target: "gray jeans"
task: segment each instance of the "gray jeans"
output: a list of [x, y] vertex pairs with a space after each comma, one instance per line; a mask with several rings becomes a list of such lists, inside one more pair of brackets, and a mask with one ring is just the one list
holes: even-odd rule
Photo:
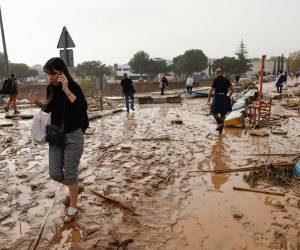
[[66, 180], [70, 186], [75, 185], [78, 181], [78, 168], [83, 150], [84, 142], [83, 133], [81, 129], [75, 131], [67, 134], [65, 134], [65, 145], [61, 147], [56, 146], [49, 144], [49, 172], [50, 176], [53, 180], [58, 181]]

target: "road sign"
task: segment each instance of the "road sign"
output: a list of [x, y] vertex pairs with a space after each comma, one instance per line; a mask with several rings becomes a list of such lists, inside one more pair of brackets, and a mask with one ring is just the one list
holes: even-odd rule
[[69, 49], [65, 50], [60, 50], [60, 58], [68, 65], [66, 66], [73, 67], [74, 67], [74, 62], [73, 51], [72, 49]]
[[75, 47], [75, 43], [73, 41], [69, 33], [66, 28], [67, 27], [63, 27], [63, 29], [58, 43], [57, 48], [65, 48], [63, 49], [69, 48], [73, 48]]

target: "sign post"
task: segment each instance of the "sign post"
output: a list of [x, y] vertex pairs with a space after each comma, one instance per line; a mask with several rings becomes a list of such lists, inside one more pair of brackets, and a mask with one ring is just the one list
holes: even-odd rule
[[58, 50], [59, 49], [63, 49], [64, 50], [60, 50], [60, 58], [65, 61], [66, 65], [70, 67], [74, 67], [74, 63], [73, 50], [68, 48], [75, 48], [75, 44], [72, 39], [69, 33], [66, 28], [67, 27], [63, 27], [62, 33], [61, 33], [59, 41], [57, 45]]

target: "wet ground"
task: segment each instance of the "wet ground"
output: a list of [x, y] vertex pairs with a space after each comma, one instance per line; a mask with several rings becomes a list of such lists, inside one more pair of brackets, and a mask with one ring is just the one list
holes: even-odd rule
[[[66, 226], [63, 222], [64, 207], [62, 203], [66, 190], [49, 178], [47, 145], [36, 145], [30, 138], [31, 120], [14, 120], [14, 126], [0, 129], [0, 249], [28, 249], [37, 236], [41, 225], [48, 212], [49, 214], [37, 249], [116, 249], [128, 240], [132, 239], [133, 243], [128, 243], [128, 249], [178, 249], [183, 250], [206, 249], [296, 249], [300, 246], [300, 211], [297, 205], [300, 198], [290, 189], [264, 185], [261, 189], [285, 193], [284, 197], [244, 192], [233, 191], [233, 186], [250, 188], [243, 180], [243, 173], [237, 172], [222, 174], [204, 173], [200, 170], [215, 170], [257, 166], [262, 164], [292, 162], [300, 155], [300, 116], [297, 110], [285, 108], [280, 105], [284, 100], [275, 100], [273, 113], [288, 115], [281, 122], [282, 128], [288, 131], [287, 135], [271, 135], [267, 137], [251, 137], [247, 129], [226, 128], [221, 136], [216, 130], [213, 117], [208, 115], [207, 99], [184, 99], [183, 104], [139, 105], [135, 112], [117, 114], [91, 123], [91, 127], [95, 128], [94, 134], [85, 136], [85, 150], [80, 167], [80, 177], [85, 187], [85, 191], [79, 198], [79, 214], [77, 222]], [[172, 124], [172, 120], [182, 120], [184, 124]], [[32, 109], [25, 109], [26, 114], [37, 111]], [[271, 154], [290, 154], [287, 156], [275, 156]]]

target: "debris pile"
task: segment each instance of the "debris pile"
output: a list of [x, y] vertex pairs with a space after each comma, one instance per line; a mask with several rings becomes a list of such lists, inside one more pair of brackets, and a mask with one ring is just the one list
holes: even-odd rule
[[249, 187], [255, 188], [259, 183], [260, 182], [267, 182], [272, 185], [277, 186], [291, 186], [294, 182], [299, 182], [294, 171], [294, 168], [290, 166], [286, 166], [276, 167], [271, 164], [270, 166], [266, 166], [266, 167], [260, 170], [251, 172], [243, 175], [243, 180], [251, 186]]

